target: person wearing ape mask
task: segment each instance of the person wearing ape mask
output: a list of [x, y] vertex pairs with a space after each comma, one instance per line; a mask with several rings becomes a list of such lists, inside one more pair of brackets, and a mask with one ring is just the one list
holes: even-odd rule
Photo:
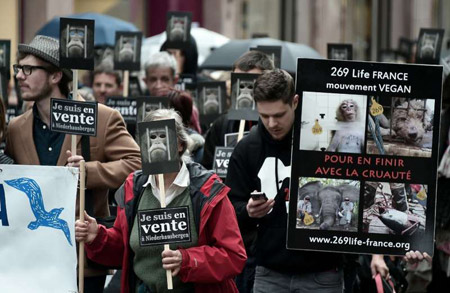
[[352, 98], [341, 102], [336, 110], [336, 117], [338, 129], [333, 134], [330, 144], [327, 149], [327, 151], [335, 152], [358, 153], [362, 153], [364, 146], [364, 129], [360, 130], [361, 127], [357, 124], [361, 116], [358, 104]]
[[173, 288], [177, 292], [238, 293], [233, 279], [242, 269], [245, 263], [246, 255], [233, 207], [227, 196], [229, 190], [215, 173], [208, 171], [198, 164], [190, 161], [184, 154], [188, 146], [188, 137], [181, 118], [173, 109], [159, 109], [148, 114], [144, 121], [154, 121], [174, 118], [176, 127], [177, 147], [180, 159], [178, 172], [164, 174], [167, 207], [186, 207], [189, 211], [190, 240], [171, 244], [170, 249], [164, 250], [163, 244], [141, 245], [137, 217], [141, 211], [161, 208], [158, 175], [145, 175], [140, 171], [132, 172], [116, 193], [119, 210], [114, 226], [108, 229], [98, 224], [95, 219], [86, 214], [86, 222], [77, 221], [75, 225], [75, 237], [77, 241], [84, 241], [88, 257], [103, 265], [122, 266], [121, 292], [167, 292], [166, 270], [172, 270]]

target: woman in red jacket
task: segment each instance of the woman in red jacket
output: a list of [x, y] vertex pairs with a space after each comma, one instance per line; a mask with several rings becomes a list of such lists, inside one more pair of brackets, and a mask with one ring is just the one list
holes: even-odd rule
[[[188, 207], [191, 233], [190, 242], [170, 244], [170, 250], [164, 250], [163, 244], [145, 246], [140, 243], [137, 221], [137, 212], [159, 208], [159, 192], [156, 175], [144, 176], [140, 170], [130, 174], [115, 196], [119, 206], [117, 217], [113, 227], [109, 229], [97, 224], [96, 220], [86, 214], [85, 222], [77, 221], [75, 227], [75, 236], [77, 241], [84, 241], [88, 258], [98, 263], [108, 266], [122, 266], [121, 292], [167, 292], [167, 287], [165, 270], [172, 270], [174, 288], [171, 292], [238, 292], [233, 277], [240, 273], [245, 263], [246, 255], [233, 207], [227, 196], [229, 188], [223, 184], [217, 175], [197, 164], [183, 158], [180, 162], [180, 170], [175, 173], [164, 174], [167, 207]], [[151, 112], [144, 121], [175, 119], [180, 157], [187, 150], [188, 138], [179, 115], [174, 110], [159, 110]]]

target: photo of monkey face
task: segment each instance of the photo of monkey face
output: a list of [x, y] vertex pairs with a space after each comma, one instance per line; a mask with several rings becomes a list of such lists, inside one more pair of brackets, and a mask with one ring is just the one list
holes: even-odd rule
[[60, 23], [60, 51], [61, 67], [76, 69], [92, 69], [94, 64], [94, 52], [93, 48], [94, 44], [94, 20], [75, 19], [61, 18]]
[[142, 32], [121, 32], [117, 31], [116, 34], [116, 38], [114, 52], [114, 69], [123, 70], [140, 70], [140, 60], [141, 48]]
[[160, 120], [149, 122], [142, 122], [138, 124], [140, 136], [140, 142], [142, 163], [144, 174], [159, 174], [178, 171], [179, 167], [179, 163], [178, 144], [175, 129], [175, 120], [171, 119], [172, 120]]
[[423, 37], [421, 40], [420, 48], [419, 49], [419, 53], [421, 58], [428, 58], [435, 59], [436, 55], [437, 44], [439, 39], [439, 38], [438, 34], [434, 34], [424, 33]]
[[169, 99], [165, 97], [137, 97], [136, 100], [137, 110], [137, 114], [136, 118], [137, 123], [142, 122], [149, 112], [154, 110], [161, 109], [167, 109], [169, 106]]
[[330, 42], [327, 46], [328, 55], [328, 59], [337, 60], [352, 60], [352, 45], [350, 44], [342, 44], [338, 43], [334, 44]]
[[191, 25], [192, 13], [188, 12], [167, 12], [167, 18], [166, 29], [168, 48], [179, 48], [177, 49], [185, 48], [188, 46], [190, 39], [190, 31]]
[[256, 104], [254, 100], [254, 84], [259, 74], [236, 73], [232, 73], [231, 78], [232, 83], [231, 84], [232, 91], [231, 92], [231, 99], [232, 105], [230, 110], [228, 113], [228, 118], [232, 120], [247, 120], [258, 121], [258, 114], [256, 110]]
[[204, 87], [202, 90], [202, 99], [203, 105], [202, 114], [208, 115], [209, 114], [217, 114], [222, 113], [221, 97], [222, 93], [220, 87], [208, 88]]
[[441, 49], [444, 33], [444, 29], [425, 29], [421, 28], [419, 35], [419, 40], [417, 46], [416, 63], [431, 64], [439, 64], [440, 60]]
[[253, 97], [254, 82], [252, 81], [246, 80], [242, 80], [238, 79], [236, 86], [236, 109], [250, 109], [254, 110], [255, 108], [255, 103]]

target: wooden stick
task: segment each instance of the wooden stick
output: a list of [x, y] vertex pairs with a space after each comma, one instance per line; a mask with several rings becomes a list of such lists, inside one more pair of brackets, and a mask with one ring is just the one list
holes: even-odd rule
[[129, 70], [125, 70], [124, 72], [123, 87], [123, 95], [124, 97], [128, 97], [129, 95]]
[[243, 120], [240, 120], [240, 124], [239, 129], [237, 141], [239, 142], [243, 137], [245, 128], [245, 122], [247, 121]]
[[[80, 162], [80, 191], [79, 196], [80, 200], [79, 209], [79, 220], [83, 222], [84, 222], [85, 216], [84, 218], [85, 202], [85, 161], [83, 160], [81, 161]], [[79, 281], [79, 292], [82, 293], [84, 292], [84, 253], [84, 242], [79, 242], [79, 258], [78, 263], [79, 273], [78, 277]]]
[[[158, 182], [160, 193], [160, 197], [161, 207], [164, 208], [166, 207], [165, 191], [164, 180], [164, 175], [162, 174], [158, 174]], [[172, 274], [171, 270], [166, 270], [167, 283], [167, 287], [169, 290], [173, 290]], [[169, 250], [169, 244], [164, 244], [164, 250]]]
[[[74, 100], [74, 101], [78, 99], [78, 71], [79, 70], [75, 69], [73, 71], [73, 91], [72, 100]], [[76, 135], [71, 135], [71, 148], [72, 156], [75, 156], [76, 154]]]

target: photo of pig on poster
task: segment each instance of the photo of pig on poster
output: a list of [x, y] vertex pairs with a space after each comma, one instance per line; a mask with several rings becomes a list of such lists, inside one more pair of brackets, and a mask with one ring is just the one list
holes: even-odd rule
[[395, 255], [403, 255], [412, 249], [433, 255], [435, 216], [437, 170], [438, 152], [438, 136], [440, 117], [442, 67], [431, 65], [412, 65], [329, 60], [298, 59], [296, 92], [300, 97], [294, 123], [287, 242], [288, 249]]

